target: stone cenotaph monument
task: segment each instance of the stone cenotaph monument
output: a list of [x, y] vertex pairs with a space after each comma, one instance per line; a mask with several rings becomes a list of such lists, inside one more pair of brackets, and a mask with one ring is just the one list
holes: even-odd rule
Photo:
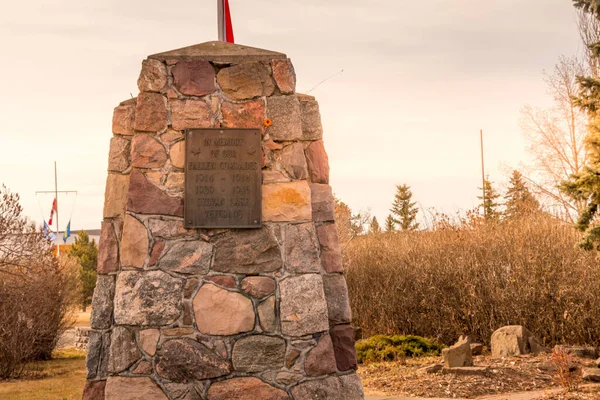
[[318, 106], [313, 97], [295, 93], [296, 74], [285, 54], [222, 42], [210, 42], [150, 56], [143, 61], [138, 83], [139, 95], [115, 107], [99, 254], [97, 287], [94, 293], [87, 361], [87, 383], [82, 398], [90, 400], [228, 400], [352, 400], [365, 398], [358, 375], [350, 308], [334, 217], [334, 204]]

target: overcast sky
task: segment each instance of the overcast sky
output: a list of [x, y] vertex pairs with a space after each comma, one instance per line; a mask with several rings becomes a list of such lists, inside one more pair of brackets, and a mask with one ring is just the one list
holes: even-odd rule
[[[485, 130], [486, 167], [493, 182], [505, 181], [506, 167], [516, 166], [527, 157], [518, 123], [523, 104], [544, 105], [549, 101], [542, 78], [543, 71], [551, 69], [561, 54], [572, 55], [581, 50], [575, 22], [575, 12], [569, 0], [268, 0], [230, 0], [237, 43], [286, 53], [295, 65], [299, 92], [305, 92], [324, 79], [345, 70], [313, 91], [320, 104], [334, 192], [355, 210], [368, 209], [382, 221], [387, 214], [397, 184], [409, 184], [423, 209], [435, 208], [449, 212], [475, 207], [480, 184], [479, 129]], [[48, 217], [53, 196], [34, 196], [34, 191], [54, 189], [53, 160], [58, 161], [59, 190], [78, 190], [79, 196], [62, 197], [61, 230], [73, 210], [73, 229], [100, 227], [113, 108], [121, 101], [136, 95], [141, 61], [148, 55], [216, 39], [216, 0], [166, 2], [151, 0], [55, 1], [27, 0], [8, 2], [0, 6], [0, 39], [3, 61], [0, 65], [0, 81], [4, 94], [0, 99], [1, 134], [0, 181], [21, 196], [26, 215], [37, 221]]]

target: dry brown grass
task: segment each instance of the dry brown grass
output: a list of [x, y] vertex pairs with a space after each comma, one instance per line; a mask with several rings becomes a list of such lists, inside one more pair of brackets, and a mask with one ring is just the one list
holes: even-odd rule
[[347, 278], [355, 322], [367, 335], [401, 333], [430, 337], [447, 344], [454, 342], [461, 334], [469, 334], [487, 343], [492, 332], [501, 326], [515, 324], [524, 325], [548, 345], [557, 343], [594, 344], [600, 340], [600, 267], [595, 254], [576, 248], [578, 237], [572, 227], [542, 214], [525, 220], [492, 224], [464, 222], [452, 225], [444, 223], [437, 230], [411, 233], [387, 233], [357, 237], [347, 249]]

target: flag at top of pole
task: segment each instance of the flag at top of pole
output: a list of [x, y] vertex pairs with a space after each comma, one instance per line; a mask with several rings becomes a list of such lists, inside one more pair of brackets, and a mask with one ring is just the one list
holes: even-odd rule
[[225, 41], [230, 43], [234, 43], [234, 37], [232, 24], [229, 5], [229, 0], [217, 0], [218, 8], [218, 25], [219, 41]]

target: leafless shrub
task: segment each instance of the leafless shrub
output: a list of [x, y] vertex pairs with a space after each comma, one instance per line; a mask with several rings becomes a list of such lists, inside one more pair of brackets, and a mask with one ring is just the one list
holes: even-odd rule
[[13, 378], [22, 375], [26, 362], [35, 359], [48, 359], [60, 336], [69, 325], [69, 313], [73, 308], [76, 290], [77, 277], [73, 274], [76, 270], [72, 262], [67, 259], [59, 260], [52, 256], [48, 240], [21, 216], [21, 209], [18, 203], [19, 197], [2, 187], [0, 191], [0, 379]]
[[500, 223], [485, 223], [470, 217], [457, 221], [446, 219], [434, 224], [436, 230], [417, 232], [358, 236], [348, 248], [347, 278], [355, 322], [367, 335], [401, 333], [431, 337], [448, 344], [466, 332], [487, 344], [494, 330], [505, 325], [524, 325], [546, 344], [567, 343], [588, 344], [597, 343], [600, 339], [600, 298], [596, 295], [600, 290], [600, 269], [595, 255], [577, 248], [578, 237], [572, 226], [541, 213], [530, 218]]
[[557, 346], [553, 349], [550, 361], [556, 368], [554, 375], [554, 381], [558, 384], [567, 392], [577, 391], [582, 379], [581, 375], [581, 371], [573, 366], [573, 362], [572, 355], [567, 352], [562, 346]]

